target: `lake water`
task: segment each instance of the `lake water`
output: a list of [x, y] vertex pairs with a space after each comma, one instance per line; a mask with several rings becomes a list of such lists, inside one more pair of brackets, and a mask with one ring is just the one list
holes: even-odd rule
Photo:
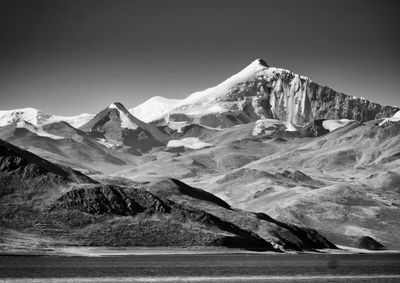
[[127, 282], [400, 282], [400, 254], [256, 254], [180, 254], [164, 255], [139, 255], [96, 257], [23, 256], [0, 256], [0, 282]]

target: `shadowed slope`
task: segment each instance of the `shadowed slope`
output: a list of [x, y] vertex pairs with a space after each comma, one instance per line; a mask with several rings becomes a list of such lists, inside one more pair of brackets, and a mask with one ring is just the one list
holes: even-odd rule
[[30, 152], [23, 150], [0, 139], [0, 171], [5, 174], [25, 177], [34, 177], [42, 174], [51, 173], [60, 176], [66, 180], [76, 182], [94, 182], [93, 180], [79, 172], [66, 167], [54, 164]]
[[210, 193], [200, 189], [191, 187], [184, 183], [178, 180], [174, 179], [167, 179], [156, 183], [149, 187], [150, 191], [158, 194], [164, 197], [168, 197], [175, 196], [182, 197], [182, 195], [185, 195], [195, 199], [210, 202], [217, 205], [227, 209], [231, 209], [229, 205], [221, 199]]

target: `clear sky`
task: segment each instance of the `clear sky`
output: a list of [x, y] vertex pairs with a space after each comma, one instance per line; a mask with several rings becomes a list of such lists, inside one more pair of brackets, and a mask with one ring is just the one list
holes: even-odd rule
[[127, 108], [131, 108], [153, 96], [158, 95], [170, 98], [183, 98], [193, 92], [213, 86], [243, 68], [256, 58], [262, 58], [271, 66], [287, 68], [297, 73], [308, 76], [317, 83], [330, 86], [338, 91], [367, 98], [382, 104], [400, 105], [400, 35], [400, 1], [391, 0], [337, 0], [331, 1], [315, 0], [275, 0], [271, 1], [247, 0], [236, 1], [232, 0], [148, 0], [138, 1], [64, 0], [33, 1], [1, 0], [0, 5], [0, 109], [35, 107], [52, 114], [71, 115], [84, 112], [95, 113], [115, 101], [121, 101]]

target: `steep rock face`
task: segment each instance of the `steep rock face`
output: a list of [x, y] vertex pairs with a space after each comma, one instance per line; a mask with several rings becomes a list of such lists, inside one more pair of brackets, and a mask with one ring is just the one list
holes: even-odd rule
[[339, 93], [328, 87], [321, 86], [307, 78], [283, 69], [265, 66], [265, 68], [258, 72], [250, 79], [230, 89], [225, 99], [221, 99], [221, 101], [237, 101], [237, 110], [242, 110], [251, 120], [255, 115], [259, 118], [272, 118], [288, 122], [299, 126], [303, 126], [315, 119], [346, 119], [362, 121], [367, 121], [386, 117], [390, 117], [400, 109], [398, 107], [388, 106], [383, 106], [365, 99]]
[[339, 93], [328, 87], [324, 87], [312, 82], [309, 85], [310, 90], [309, 95], [311, 102], [312, 112], [315, 119], [345, 119], [356, 120], [361, 122], [393, 116], [400, 108], [395, 106], [381, 106], [381, 105], [370, 101], [364, 98], [361, 98]]

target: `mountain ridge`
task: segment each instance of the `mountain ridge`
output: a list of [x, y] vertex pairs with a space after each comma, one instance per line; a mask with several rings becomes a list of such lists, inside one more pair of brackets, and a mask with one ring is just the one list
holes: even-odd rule
[[[329, 87], [319, 85], [308, 78], [282, 68], [270, 67], [261, 59], [257, 59], [238, 73], [230, 77], [218, 85], [192, 94], [175, 105], [164, 116], [159, 118], [164, 120], [164, 124], [169, 124], [170, 118], [179, 114], [189, 116], [181, 119], [217, 128], [219, 126], [226, 127], [229, 123], [218, 121], [218, 115], [226, 115], [231, 120], [235, 120], [233, 124], [245, 123], [265, 118], [270, 118], [288, 122], [298, 126], [303, 126], [315, 119], [350, 119], [364, 122], [369, 120], [389, 117], [400, 110], [397, 106], [384, 106], [360, 97], [360, 98], [338, 92]], [[145, 116], [143, 109], [141, 115]]]
[[[392, 117], [395, 112], [400, 110], [400, 106], [382, 105], [362, 97], [358, 97], [336, 91], [331, 87], [318, 84], [306, 76], [299, 75], [287, 69], [270, 66], [260, 57], [238, 72], [216, 86], [200, 91], [195, 92], [183, 99], [173, 99], [155, 96], [129, 110], [134, 117], [137, 112], [141, 119], [148, 123], [162, 118], [172, 114], [182, 114], [191, 116], [219, 113], [229, 113], [234, 116], [237, 111], [246, 112], [245, 118], [241, 117], [241, 123], [264, 118], [270, 118], [285, 121], [302, 126], [314, 119], [350, 119], [364, 122], [373, 119]], [[54, 122], [65, 121], [77, 128], [82, 126], [96, 115], [84, 113], [70, 117], [48, 114], [34, 108], [21, 108], [23, 109], [5, 110], [0, 110], [0, 126], [23, 120], [37, 126]], [[168, 124], [168, 118], [164, 118]]]

